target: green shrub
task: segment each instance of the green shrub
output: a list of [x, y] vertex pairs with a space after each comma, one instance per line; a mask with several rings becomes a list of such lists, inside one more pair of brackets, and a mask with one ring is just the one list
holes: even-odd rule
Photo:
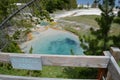
[[13, 69], [11, 64], [7, 63], [0, 63], [0, 74], [10, 75], [19, 76], [27, 76], [40, 77], [41, 75], [41, 71], [31, 70], [23, 70], [17, 69]]
[[120, 11], [118, 11], [118, 17], [120, 17]]
[[116, 17], [114, 20], [114, 23], [116, 23], [120, 24], [120, 17]]
[[16, 42], [12, 41], [8, 43], [5, 47], [6, 48], [3, 48], [2, 52], [6, 52], [17, 53], [21, 53], [22, 52], [20, 48]]
[[18, 40], [20, 37], [20, 31], [17, 30], [13, 35], [13, 39], [16, 40]]
[[63, 71], [65, 75], [67, 75], [68, 78], [79, 79], [96, 79], [98, 71], [97, 69], [90, 68], [86, 68], [72, 67], [67, 67], [66, 69], [65, 67]]

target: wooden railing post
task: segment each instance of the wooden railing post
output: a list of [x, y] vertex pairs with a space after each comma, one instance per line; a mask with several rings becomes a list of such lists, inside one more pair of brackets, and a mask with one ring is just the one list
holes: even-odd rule
[[107, 75], [106, 80], [119, 80], [120, 78], [120, 69], [117, 63], [118, 62], [120, 61], [120, 49], [116, 47], [111, 47], [110, 50], [110, 52], [106, 52], [107, 54], [105, 55], [110, 56], [110, 61], [108, 65], [108, 71]]
[[114, 58], [116, 61], [117, 62], [119, 62], [120, 60], [120, 49], [116, 47], [111, 47], [110, 50], [111, 54]]
[[[108, 71], [106, 76], [106, 80], [112, 80], [112, 78], [110, 72]], [[111, 53], [109, 51], [105, 51], [103, 52], [105, 56], [107, 56], [111, 57]]]
[[[108, 71], [106, 75], [106, 80], [112, 80], [112, 78], [110, 72]], [[111, 55], [109, 51], [105, 51], [103, 52], [105, 56], [107, 56], [111, 57]]]

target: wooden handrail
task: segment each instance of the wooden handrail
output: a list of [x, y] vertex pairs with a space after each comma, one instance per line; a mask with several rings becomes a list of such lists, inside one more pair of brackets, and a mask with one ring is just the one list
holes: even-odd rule
[[109, 61], [109, 57], [107, 56], [80, 56], [76, 55], [78, 56], [63, 55], [47, 55], [33, 54], [17, 54], [11, 53], [13, 54], [9, 53], [0, 53], [0, 62], [8, 62], [9, 64], [10, 60], [11, 55], [12, 56], [16, 57], [20, 57], [29, 58], [27, 57], [36, 58], [41, 57], [42, 65], [57, 66], [66, 66], [81, 67], [85, 67], [100, 68], [107, 68], [107, 66]]

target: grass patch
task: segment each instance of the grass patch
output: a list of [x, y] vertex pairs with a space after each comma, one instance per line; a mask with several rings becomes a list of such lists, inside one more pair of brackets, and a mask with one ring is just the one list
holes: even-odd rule
[[0, 63], [0, 74], [7, 75], [21, 76], [26, 76], [39, 77], [43, 77], [56, 78], [68, 78], [64, 75], [66, 74], [63, 74], [63, 71], [64, 67], [50, 66], [43, 66], [43, 70], [42, 71], [28, 70], [15, 69], [14, 70], [10, 64], [2, 63]]
[[116, 35], [116, 36], [120, 34], [120, 25], [115, 23], [113, 23], [110, 31], [110, 35]]
[[66, 78], [65, 74], [63, 72], [64, 67], [56, 66], [44, 66], [42, 71], [40, 72], [42, 73], [41, 76], [42, 77], [56, 78]]
[[65, 30], [69, 31], [78, 36], [82, 36], [90, 34], [90, 31], [88, 30], [80, 29], [82, 30], [77, 30], [73, 27], [64, 27]]
[[95, 18], [99, 17], [101, 16], [95, 15], [81, 15], [83, 16], [78, 16], [68, 17], [62, 18], [62, 19], [70, 21], [78, 22], [79, 23], [83, 23], [89, 25], [93, 27], [97, 27], [98, 28], [99, 27], [96, 21], [95, 22]]
[[[98, 18], [101, 16], [95, 15], [84, 15], [80, 16], [76, 16], [61, 18], [68, 21], [72, 21], [80, 23], [86, 24], [92, 27], [93, 28], [99, 28], [99, 26], [95, 20], [98, 16]], [[120, 34], [120, 25], [115, 23], [113, 23], [111, 29], [109, 33], [111, 33], [108, 35], [113, 36], [111, 35], [116, 35], [116, 36]], [[84, 26], [83, 26], [80, 31], [82, 35], [83, 34], [87, 34], [85, 35], [89, 34], [88, 31], [89, 33], [89, 29], [85, 30], [84, 31]], [[74, 27], [73, 25], [72, 27]], [[71, 25], [70, 24], [70, 26], [71, 26]], [[80, 25], [80, 27], [81, 27], [81, 26]]]
[[84, 78], [82, 79], [87, 78], [85, 79], [89, 78], [87, 79], [92, 78], [96, 78], [96, 75], [90, 74], [93, 72], [95, 73], [93, 74], [97, 74], [96, 70], [94, 71], [94, 69], [86, 68], [71, 67], [67, 67], [53, 66], [43, 66], [43, 67], [42, 71], [25, 70], [13, 69], [10, 64], [0, 63], [0, 74], [7, 75], [21, 76], [25, 76], [38, 77], [54, 78], [62, 78], [66, 79], [70, 78], [71, 80], [71, 78], [75, 79]]
[[29, 70], [23, 70], [17, 69], [13, 69], [11, 65], [6, 63], [0, 63], [0, 74], [7, 75], [21, 76], [28, 76], [39, 77], [37, 76], [41, 75], [41, 71]]
[[118, 63], [119, 67], [120, 65], [120, 60]]

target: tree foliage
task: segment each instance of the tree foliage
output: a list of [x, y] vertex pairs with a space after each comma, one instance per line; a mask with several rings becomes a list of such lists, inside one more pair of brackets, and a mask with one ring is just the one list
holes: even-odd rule
[[2, 52], [6, 52], [17, 53], [21, 53], [22, 52], [20, 48], [16, 42], [11, 41], [11, 42], [8, 43], [5, 48], [2, 49]]
[[92, 6], [94, 8], [96, 8], [97, 7], [100, 0], [94, 0]]
[[45, 5], [42, 7], [49, 12], [52, 13], [56, 10], [60, 10], [67, 9], [67, 10], [77, 8], [77, 1], [75, 0], [41, 0], [41, 5]]
[[[82, 38], [80, 38], [81, 42], [84, 43], [88, 43], [89, 46], [86, 46], [85, 49], [85, 54], [90, 55], [102, 55], [102, 51], [109, 49], [112, 44], [113, 46], [113, 43], [111, 43], [111, 39], [109, 34], [111, 27], [111, 25], [114, 19], [113, 9], [115, 4], [114, 5], [115, 1], [116, 0], [103, 0], [103, 2], [98, 4], [100, 5], [98, 6], [101, 11], [102, 11], [101, 15], [102, 16], [95, 19], [99, 26], [99, 29], [94, 29], [92, 28], [90, 29], [91, 35], [87, 36], [88, 37], [84, 36], [82, 40]], [[85, 42], [82, 42], [83, 40], [84, 39]]]
[[116, 17], [114, 20], [114, 23], [120, 24], [120, 17]]
[[[68, 78], [79, 79], [96, 79], [97, 78], [97, 74], [98, 70], [96, 69], [91, 68], [87, 68], [73, 67], [66, 67], [68, 68], [64, 68], [63, 72], [65, 73], [63, 74], [66, 74]], [[92, 73], [92, 74], [91, 75], [91, 73]]]
[[116, 23], [120, 24], [120, 10], [119, 10], [115, 19], [114, 18], [114, 23]]
[[9, 0], [0, 0], [0, 23], [1, 21], [2, 20], [7, 17], [8, 13], [8, 9], [7, 9], [9, 6]]
[[14, 3], [18, 1], [16, 0], [0, 0], [0, 22], [8, 16], [13, 8], [14, 7], [16, 6], [12, 3]]
[[120, 9], [118, 12], [118, 17], [120, 17]]
[[108, 36], [109, 30], [110, 32], [111, 25], [113, 21], [114, 18], [113, 9], [115, 5], [115, 0], [103, 0], [103, 3], [101, 4], [99, 4], [99, 9], [102, 11], [101, 18], [97, 18], [96, 21], [97, 21], [99, 26], [100, 26], [100, 29], [94, 32], [101, 32], [96, 34], [100, 34], [95, 36], [97, 36], [97, 38], [99, 38], [104, 41], [103, 50], [106, 50], [107, 48]]
[[99, 4], [99, 9], [102, 11], [101, 16], [100, 18], [96, 18], [96, 20], [99, 26], [99, 29], [95, 30], [91, 28], [90, 31], [91, 29], [91, 33], [93, 38], [87, 40], [89, 44], [89, 47], [87, 51], [86, 50], [86, 54], [97, 55], [101, 55], [103, 50], [105, 50], [109, 48], [110, 47], [109, 43], [110, 39], [109, 36], [109, 32], [111, 28], [111, 24], [112, 24], [114, 17], [113, 10], [115, 3], [114, 5], [115, 1], [116, 0], [103, 0], [102, 4]]
[[120, 48], [120, 34], [117, 36], [112, 36], [112, 38], [114, 43], [113, 47], [114, 45], [116, 48], [116, 46]]

